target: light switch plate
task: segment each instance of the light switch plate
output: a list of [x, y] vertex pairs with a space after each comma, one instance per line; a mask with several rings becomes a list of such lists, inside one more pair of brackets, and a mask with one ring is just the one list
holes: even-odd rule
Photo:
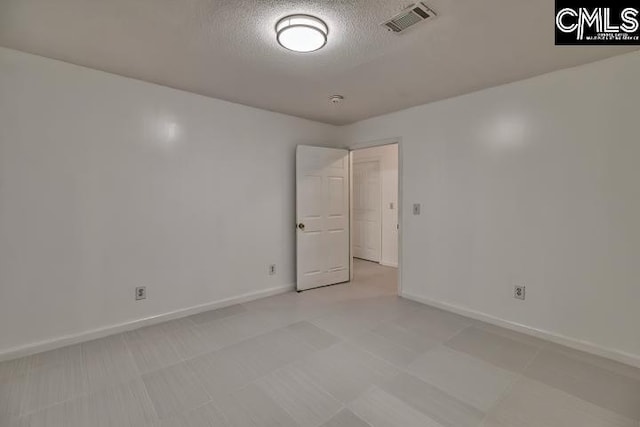
[[414, 204], [413, 205], [413, 215], [420, 215], [421, 209], [421, 205], [418, 203]]

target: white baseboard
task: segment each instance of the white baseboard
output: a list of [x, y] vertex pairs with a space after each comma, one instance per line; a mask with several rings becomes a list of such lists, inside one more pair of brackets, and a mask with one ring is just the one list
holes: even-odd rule
[[380, 264], [384, 266], [397, 268], [399, 263], [389, 262], [383, 260], [379, 262], [381, 263]]
[[402, 292], [401, 297], [438, 308], [481, 321], [546, 340], [551, 342], [606, 358], [629, 365], [640, 368], [640, 356], [613, 349], [609, 349], [590, 342], [576, 339], [552, 332], [535, 328], [506, 320], [478, 311], [461, 306], [437, 301], [419, 296], [406, 292]]
[[142, 327], [156, 324], [170, 320], [188, 316], [202, 312], [225, 307], [275, 295], [294, 290], [295, 285], [286, 285], [244, 294], [208, 303], [145, 318], [112, 325], [75, 334], [66, 335], [13, 348], [0, 352], [0, 362], [58, 348], [96, 339]]

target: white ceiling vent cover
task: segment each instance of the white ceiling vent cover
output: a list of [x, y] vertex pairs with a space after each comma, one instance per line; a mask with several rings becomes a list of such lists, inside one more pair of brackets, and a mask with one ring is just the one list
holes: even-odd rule
[[388, 31], [392, 31], [395, 33], [401, 33], [420, 22], [432, 19], [437, 16], [435, 12], [420, 1], [408, 7], [398, 14], [389, 20], [382, 23], [381, 25], [385, 27]]

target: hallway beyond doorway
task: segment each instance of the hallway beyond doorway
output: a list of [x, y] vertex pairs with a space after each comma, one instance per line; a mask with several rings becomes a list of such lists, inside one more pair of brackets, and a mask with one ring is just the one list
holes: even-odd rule
[[354, 276], [351, 283], [358, 285], [365, 285], [369, 287], [377, 287], [386, 292], [393, 295], [398, 295], [398, 268], [384, 266], [375, 262], [354, 258], [353, 262]]

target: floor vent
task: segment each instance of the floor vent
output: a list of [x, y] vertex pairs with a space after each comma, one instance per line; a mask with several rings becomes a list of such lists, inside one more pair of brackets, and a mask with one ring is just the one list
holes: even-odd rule
[[421, 22], [432, 19], [436, 17], [436, 13], [422, 2], [420, 2], [410, 6], [392, 18], [380, 24], [389, 30], [395, 33], [401, 33], [418, 23]]

